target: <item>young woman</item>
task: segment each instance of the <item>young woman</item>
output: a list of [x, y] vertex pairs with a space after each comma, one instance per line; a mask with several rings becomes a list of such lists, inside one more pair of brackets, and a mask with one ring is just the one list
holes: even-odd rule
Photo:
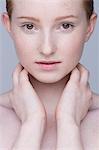
[[94, 29], [97, 16], [94, 11], [92, 0], [42, 0], [44, 1], [36, 0], [6, 0], [7, 13], [3, 13], [2, 18], [4, 24], [12, 39], [13, 39], [19, 60], [19, 64], [17, 65], [13, 74], [13, 89], [7, 93], [1, 95], [0, 100], [0, 149], [5, 150], [77, 150], [99, 150], [99, 141], [98, 143], [99, 135], [99, 113], [98, 106], [96, 109], [96, 105], [98, 102], [98, 96], [92, 93], [88, 82], [89, 74], [86, 68], [79, 63], [83, 50], [85, 42], [87, 42]]

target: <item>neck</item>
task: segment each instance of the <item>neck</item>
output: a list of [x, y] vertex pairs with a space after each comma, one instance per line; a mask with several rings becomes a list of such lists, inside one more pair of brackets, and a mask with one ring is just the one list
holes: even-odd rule
[[55, 110], [57, 104], [60, 98], [64, 88], [66, 85], [69, 79], [70, 75], [69, 75], [65, 77], [59, 81], [55, 83], [44, 83], [40, 82], [34, 78], [34, 77], [29, 74], [29, 78], [31, 83], [39, 97], [43, 104], [47, 113], [49, 114], [53, 114]]

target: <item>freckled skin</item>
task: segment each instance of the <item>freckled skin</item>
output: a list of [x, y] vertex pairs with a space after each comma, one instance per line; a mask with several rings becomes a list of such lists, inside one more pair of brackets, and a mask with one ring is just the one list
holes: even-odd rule
[[[64, 1], [49, 1], [49, 0], [41, 2], [33, 0], [35, 1], [29, 0], [27, 3], [27, 0], [20, 2], [16, 3], [16, 0], [15, 1], [15, 7], [13, 11], [11, 24], [12, 24], [11, 32], [19, 59], [21, 63], [28, 71], [30, 73], [38, 80], [42, 82], [50, 83], [55, 82], [61, 79], [67, 75], [78, 63], [81, 57], [83, 49], [84, 44], [86, 39], [87, 25], [85, 13], [84, 8], [81, 7], [81, 2], [75, 2], [74, 0], [70, 1], [67, 1], [65, 5], [64, 6]], [[35, 64], [35, 61], [43, 60], [47, 60], [45, 59], [50, 60], [62, 61], [62, 62], [56, 70], [52, 72], [45, 73], [38, 68]], [[19, 27], [23, 22], [27, 22], [34, 23], [35, 27], [34, 28], [31, 32], [26, 30], [25, 26], [23, 29]], [[20, 16], [31, 16], [40, 20], [40, 23], [34, 22], [30, 20], [26, 19], [19, 19], [21, 20], [15, 19]], [[70, 15], [74, 15], [78, 17], [77, 19], [73, 18], [63, 19], [56, 22], [54, 21], [57, 17], [61, 16], [67, 16]], [[70, 23], [74, 25], [74, 27], [70, 26], [66, 29], [62, 28], [62, 23], [66, 23]], [[59, 16], [57, 16], [58, 12], [60, 12]], [[20, 33], [20, 37], [19, 39], [19, 35]], [[32, 10], [31, 8], [32, 5]], [[39, 15], [38, 13], [39, 10]]]
[[[42, 149], [45, 148], [45, 149], [49, 147], [51, 149], [56, 147], [56, 128], [55, 111], [57, 103], [61, 98], [62, 93], [70, 77], [70, 73], [78, 64], [82, 54], [85, 42], [87, 42], [94, 28], [96, 18], [93, 13], [92, 19], [88, 25], [85, 11], [82, 5], [82, 0], [42, 0], [44, 1], [36, 0], [14, 0], [14, 6], [12, 16], [12, 20], [11, 23], [7, 15], [3, 15], [3, 20], [7, 29], [11, 36], [13, 40], [20, 63], [24, 68], [25, 71], [23, 83], [26, 83], [28, 80], [27, 73], [29, 76], [30, 82], [27, 82], [26, 88], [28, 84], [27, 92], [27, 96], [33, 90], [28, 90], [30, 87], [29, 83], [31, 82], [32, 87], [34, 88], [45, 108], [47, 117], [47, 124], [42, 144]], [[0, 112], [1, 115], [0, 120], [0, 132], [6, 134], [1, 134], [0, 141], [0, 147], [7, 147], [10, 149], [15, 141], [17, 136], [20, 132], [22, 125], [20, 121], [20, 115], [18, 119], [18, 117], [14, 111], [8, 108], [9, 98], [10, 93], [12, 94], [14, 87], [10, 92], [6, 93], [0, 97], [0, 105], [1, 103]], [[94, 126], [99, 123], [98, 119], [95, 125], [94, 123], [95, 119], [95, 113], [99, 115], [98, 109], [96, 113], [89, 112], [85, 119], [81, 125], [81, 133], [85, 148], [87, 150], [87, 146], [91, 147], [91, 143], [97, 147], [99, 146], [97, 142], [95, 143], [96, 139], [95, 137], [99, 138], [99, 134], [93, 137], [93, 135], [92, 131]], [[53, 71], [45, 71], [35, 64], [36, 61], [42, 61], [40, 60], [62, 61]], [[16, 96], [21, 96], [25, 99], [16, 98], [19, 100], [19, 104], [17, 105], [16, 110], [18, 110], [18, 106], [26, 102], [28, 110], [30, 105], [32, 109], [32, 106], [29, 100], [34, 97], [29, 95], [27, 100], [25, 96], [26, 92], [22, 95], [21, 88], [26, 86], [22, 86], [18, 90], [18, 86], [16, 86], [18, 91]], [[96, 108], [96, 105], [99, 97], [94, 95], [95, 104], [94, 102], [92, 109]], [[1, 116], [3, 112], [6, 117], [8, 113], [11, 119], [10, 121], [5, 117]], [[22, 77], [22, 69], [19, 73], [18, 78]], [[90, 137], [88, 131], [89, 127], [92, 134]], [[78, 85], [78, 90], [77, 94], [81, 92]], [[90, 126], [90, 117], [92, 118], [91, 121], [92, 121]], [[4, 127], [4, 121], [7, 122]], [[70, 100], [69, 96], [65, 97]], [[8, 128], [11, 124], [11, 129]], [[6, 141], [1, 140], [6, 138]], [[7, 107], [3, 108], [2, 105]], [[66, 102], [64, 106], [67, 106]], [[5, 129], [8, 131], [5, 133]], [[31, 142], [31, 135], [30, 137], [29, 137]], [[73, 94], [71, 92], [70, 96]], [[77, 104], [75, 101], [75, 105]], [[23, 109], [25, 111], [24, 106]], [[9, 130], [11, 131], [9, 134]], [[21, 93], [20, 95], [17, 94]]]

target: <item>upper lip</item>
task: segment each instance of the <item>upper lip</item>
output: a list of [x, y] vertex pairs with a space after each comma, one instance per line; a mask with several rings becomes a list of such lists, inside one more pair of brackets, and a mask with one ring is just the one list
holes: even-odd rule
[[51, 64], [58, 63], [62, 63], [59, 61], [38, 61], [35, 63], [40, 64]]

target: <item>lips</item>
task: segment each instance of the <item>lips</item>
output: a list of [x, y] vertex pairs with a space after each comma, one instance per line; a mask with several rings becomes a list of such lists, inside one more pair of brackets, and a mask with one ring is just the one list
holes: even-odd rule
[[35, 62], [41, 70], [46, 71], [52, 71], [57, 69], [58, 65], [58, 64], [62, 63], [59, 61], [39, 61]]
[[41, 61], [40, 62], [36, 62], [37, 64], [41, 64], [52, 65], [50, 64], [62, 63], [58, 61]]

